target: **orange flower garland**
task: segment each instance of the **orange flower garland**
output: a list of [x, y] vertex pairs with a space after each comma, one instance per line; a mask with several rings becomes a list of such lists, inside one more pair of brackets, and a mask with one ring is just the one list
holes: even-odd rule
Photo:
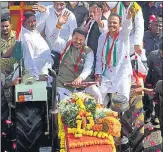
[[[91, 104], [95, 102], [94, 101], [91, 96], [89, 100], [89, 95], [85, 95], [84, 93], [75, 93], [66, 101], [73, 103], [76, 107], [77, 111], [74, 117], [70, 118], [76, 121], [73, 122], [77, 124], [70, 126], [68, 124], [68, 134], [72, 134], [77, 138], [84, 136], [96, 137], [94, 141], [82, 141], [75, 143], [69, 143], [69, 148], [76, 148], [85, 146], [98, 145], [110, 145], [112, 148], [112, 152], [116, 152], [114, 142], [113, 136], [116, 137], [120, 137], [121, 125], [117, 117], [118, 117], [117, 113], [103, 108], [103, 106], [97, 104], [95, 108], [93, 104]], [[62, 121], [61, 119], [61, 115], [58, 116], [59, 131], [58, 136], [59, 134], [60, 141], [60, 145], [61, 149], [60, 152], [66, 152], [65, 147], [65, 134]], [[63, 111], [64, 110], [64, 106], [62, 106]], [[96, 138], [100, 138], [97, 141]], [[71, 116], [71, 112], [70, 114], [69, 118]], [[64, 116], [66, 116], [66, 112]], [[70, 128], [73, 127], [75, 128]]]

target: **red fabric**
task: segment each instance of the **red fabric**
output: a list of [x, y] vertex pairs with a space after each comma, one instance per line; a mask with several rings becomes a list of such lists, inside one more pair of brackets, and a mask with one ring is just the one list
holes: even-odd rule
[[64, 50], [61, 54], [60, 59], [60, 63], [62, 61], [63, 57], [66, 52], [68, 47], [72, 44], [72, 41], [69, 41], [67, 44], [66, 48]]
[[[80, 54], [77, 60], [77, 62], [75, 66], [74, 67], [74, 72], [77, 72], [78, 70], [78, 66], [82, 58], [82, 54], [84, 51], [84, 47], [82, 47], [81, 51], [80, 49]], [[72, 41], [69, 41], [66, 47], [62, 53], [61, 52], [60, 61], [61, 64], [63, 57], [67, 50], [70, 45], [71, 47]]]
[[21, 32], [21, 28], [23, 23], [24, 18], [23, 13], [24, 13], [23, 6], [24, 8], [24, 3], [22, 3], [20, 7], [20, 8], [19, 12], [20, 10], [20, 15], [18, 21], [16, 31], [16, 40], [18, 40], [20, 32]]
[[155, 15], [150, 15], [149, 17], [149, 21], [156, 21], [156, 19]]
[[139, 72], [138, 71], [138, 75], [134, 69], [133, 74], [134, 79], [135, 78], [137, 86], [138, 85], [140, 85], [139, 78], [143, 78], [144, 82], [146, 78], [146, 75]]
[[78, 70], [78, 66], [82, 58], [82, 54], [84, 51], [84, 46], [80, 51], [80, 55], [79, 56], [76, 64], [74, 68], [74, 72], [77, 72]]
[[[113, 41], [113, 42], [109, 51], [108, 58], [108, 68], [110, 65], [111, 57], [112, 51], [114, 44], [114, 43], [117, 38], [119, 34], [119, 31], [114, 38]], [[110, 33], [109, 31], [106, 35], [106, 36], [102, 50], [102, 58], [103, 58], [104, 48], [106, 42], [110, 34]], [[103, 66], [103, 61], [102, 63], [102, 68]], [[102, 60], [103, 60], [103, 59], [102, 59]]]
[[110, 65], [111, 59], [113, 47], [116, 40], [119, 34], [120, 33], [117, 33], [114, 38], [111, 46], [109, 49], [108, 60], [108, 68]]

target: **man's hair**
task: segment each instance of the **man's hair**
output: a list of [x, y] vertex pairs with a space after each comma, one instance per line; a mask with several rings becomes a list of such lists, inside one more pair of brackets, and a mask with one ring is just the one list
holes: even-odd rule
[[82, 35], [86, 38], [87, 34], [87, 32], [83, 29], [79, 27], [77, 28], [75, 28], [72, 34], [73, 37], [75, 34], [76, 33], [78, 33]]
[[89, 8], [96, 5], [98, 6], [98, 5], [96, 1], [94, 2], [89, 2]]
[[120, 24], [121, 22], [121, 17], [116, 13], [111, 13], [108, 19], [108, 21], [111, 17], [115, 16], [119, 18]]
[[159, 50], [163, 51], [163, 40], [159, 45]]
[[67, 6], [68, 2], [68, 1], [54, 1], [54, 3], [57, 2], [64, 2]]
[[33, 12], [29, 11], [28, 11], [24, 13], [24, 21], [30, 17], [35, 16], [35, 14]]
[[1, 23], [4, 22], [9, 21], [10, 23], [10, 18], [9, 14], [5, 14], [1, 16]]

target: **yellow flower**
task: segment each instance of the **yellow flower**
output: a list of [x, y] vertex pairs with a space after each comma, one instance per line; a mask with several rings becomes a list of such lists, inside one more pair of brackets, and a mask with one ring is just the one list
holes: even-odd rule
[[96, 130], [93, 134], [93, 136], [97, 136], [98, 132]]

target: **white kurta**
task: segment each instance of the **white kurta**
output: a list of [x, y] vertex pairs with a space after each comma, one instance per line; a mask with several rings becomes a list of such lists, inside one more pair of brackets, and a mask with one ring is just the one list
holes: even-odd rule
[[[135, 52], [134, 49], [134, 45], [138, 45], [142, 46], [143, 44], [144, 28], [144, 21], [143, 16], [141, 8], [136, 14], [134, 20], [132, 30], [130, 36], [130, 54], [133, 54]], [[123, 6], [122, 11], [122, 23], [123, 21], [126, 17], [128, 11], [130, 7], [130, 6], [127, 9]], [[119, 2], [117, 8], [117, 13], [119, 13], [120, 5], [120, 3], [123, 3], [121, 2]], [[132, 1], [131, 3], [130, 5], [132, 4]]]
[[[132, 22], [131, 18], [130, 20], [124, 19], [122, 25], [122, 29], [120, 30], [118, 38], [116, 42], [117, 52], [116, 53], [117, 63], [115, 67], [112, 66], [113, 61], [111, 59], [111, 67], [107, 67], [104, 73], [102, 73], [102, 61], [104, 64], [108, 64], [107, 63], [105, 60], [106, 49], [107, 43], [105, 44], [104, 49], [104, 54], [102, 58], [102, 50], [106, 36], [107, 32], [104, 33], [99, 37], [98, 46], [96, 57], [96, 66], [95, 73], [98, 74], [102, 74], [109, 82], [108, 86], [104, 86], [102, 82], [101, 86], [101, 92], [104, 93], [103, 91], [106, 90], [105, 94], [106, 93], [117, 93], [125, 95], [128, 99], [129, 101], [130, 88], [131, 82], [132, 68], [130, 58], [129, 52], [130, 53], [129, 37], [132, 27]], [[111, 42], [109, 43], [112, 44], [113, 39], [110, 37]], [[102, 81], [103, 83], [104, 79], [105, 78], [101, 78], [103, 79]]]
[[[53, 50], [57, 52], [57, 48], [53, 48], [53, 44], [50, 41], [50, 36], [51, 36], [53, 31], [56, 27], [56, 25], [58, 21], [58, 17], [56, 16], [54, 6], [48, 6], [47, 8], [49, 12], [49, 15], [43, 23], [37, 27], [37, 28], [40, 33], [44, 30], [45, 30], [46, 40], [51, 50]], [[70, 13], [68, 20], [62, 27], [60, 35], [60, 37], [66, 41], [69, 41], [67, 40], [71, 39], [71, 34], [72, 36], [73, 31], [77, 26], [76, 18], [75, 18], [74, 14], [67, 9], [65, 7], [65, 10], [63, 10], [63, 14], [65, 11], [69, 11]], [[37, 15], [36, 13], [36, 18], [39, 14], [40, 16], [43, 14], [39, 13]], [[43, 18], [44, 20], [44, 17]]]
[[23, 54], [25, 70], [27, 71], [29, 75], [33, 76], [37, 80], [39, 79], [39, 75], [42, 74], [48, 74], [48, 68], [52, 68], [52, 61], [53, 61], [51, 57], [51, 52], [49, 47], [45, 40], [43, 38], [37, 30], [31, 31], [27, 30], [26, 28], [22, 27], [22, 34], [21, 38], [23, 47]]
[[[136, 14], [134, 19], [133, 22], [132, 30], [130, 36], [130, 55], [131, 55], [135, 53], [136, 55], [138, 58], [138, 62], [139, 72], [147, 73], [147, 71], [143, 63], [141, 62], [146, 60], [145, 50], [143, 49], [143, 45], [144, 29], [144, 20], [142, 12], [142, 11], [141, 7], [140, 9]], [[122, 8], [122, 23], [125, 18], [129, 9], [132, 4], [132, 2], [130, 2], [130, 6], [126, 9], [122, 4], [123, 7]], [[141, 53], [139, 58], [139, 55], [136, 53], [135, 52], [134, 47], [136, 45], [140, 45], [140, 46], [142, 50], [142, 55]], [[120, 3], [121, 3], [123, 2], [119, 2], [117, 7], [117, 11], [119, 14], [120, 8]], [[135, 81], [133, 77], [133, 82]]]

